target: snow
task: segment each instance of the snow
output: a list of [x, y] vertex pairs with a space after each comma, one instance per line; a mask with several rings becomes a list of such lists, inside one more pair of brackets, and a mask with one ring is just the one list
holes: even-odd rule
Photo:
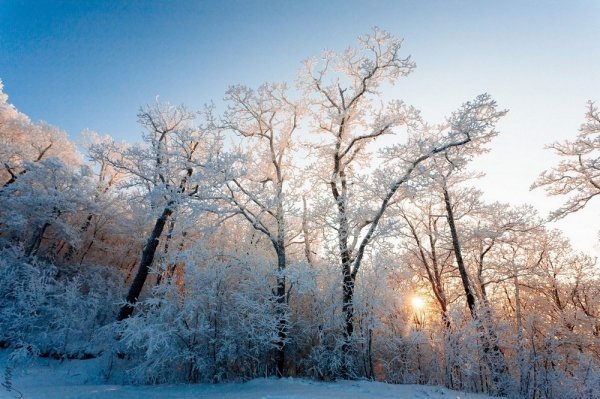
[[[23, 399], [76, 399], [81, 398], [142, 399], [168, 399], [172, 398], [189, 399], [331, 399], [339, 398], [356, 399], [392, 398], [397, 399], [484, 399], [490, 396], [463, 393], [434, 386], [412, 385], [397, 385], [368, 381], [319, 382], [305, 379], [287, 378], [280, 379], [270, 378], [255, 379], [244, 383], [142, 386], [138, 385], [119, 385], [104, 383], [100, 371], [100, 363], [97, 359], [60, 361], [45, 359], [36, 359], [25, 368], [18, 368], [13, 373], [12, 386], [23, 394]], [[3, 374], [8, 358], [8, 352], [3, 350], [0, 354], [0, 370]], [[7, 392], [4, 388], [0, 388], [0, 399], [17, 398], [17, 392]]]

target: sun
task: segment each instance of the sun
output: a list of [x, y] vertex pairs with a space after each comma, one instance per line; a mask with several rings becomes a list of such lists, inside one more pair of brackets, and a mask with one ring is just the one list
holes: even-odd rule
[[413, 296], [411, 300], [411, 304], [414, 310], [420, 310], [424, 308], [425, 304], [425, 302], [423, 298], [417, 296]]

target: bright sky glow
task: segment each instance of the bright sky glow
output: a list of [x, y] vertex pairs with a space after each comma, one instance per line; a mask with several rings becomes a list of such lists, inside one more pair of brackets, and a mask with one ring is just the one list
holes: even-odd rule
[[411, 299], [411, 304], [412, 308], [416, 311], [420, 311], [424, 308], [425, 304], [425, 302], [423, 298], [417, 296], [413, 296]]
[[[472, 165], [487, 174], [479, 183], [488, 201], [534, 204], [544, 216], [564, 199], [548, 199], [542, 190], [528, 191], [537, 174], [557, 162], [556, 156], [542, 147], [552, 141], [573, 138], [583, 119], [586, 100], [600, 101], [600, 53], [597, 48], [600, 41], [600, 2], [592, 0], [530, 2], [518, 1], [297, 1], [262, 0], [258, 1], [163, 1], [0, 1], [0, 74], [11, 102], [35, 120], [43, 119], [66, 130], [75, 139], [84, 127], [130, 141], [140, 138], [135, 114], [139, 106], [152, 101], [157, 94], [163, 99], [197, 108], [212, 100], [219, 103], [228, 85], [238, 83], [255, 86], [267, 80], [294, 82], [300, 61], [327, 48], [342, 49], [355, 43], [355, 38], [377, 25], [405, 39], [405, 50], [417, 63], [417, 71], [386, 93], [387, 98], [400, 98], [422, 110], [424, 116], [432, 122], [439, 121], [465, 101], [487, 91], [509, 112], [497, 128], [501, 132], [489, 152]], [[597, 200], [583, 210], [554, 225], [565, 230], [576, 248], [599, 256], [598, 239], [600, 205]]]

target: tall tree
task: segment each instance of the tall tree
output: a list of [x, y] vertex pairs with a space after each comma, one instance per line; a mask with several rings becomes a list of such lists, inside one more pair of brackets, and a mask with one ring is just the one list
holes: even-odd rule
[[[510, 393], [513, 386], [504, 354], [500, 347], [499, 339], [492, 322], [491, 310], [488, 303], [484, 283], [479, 282], [481, 301], [478, 301], [475, 280], [470, 276], [464, 250], [463, 238], [459, 229], [455, 214], [456, 204], [450, 190], [450, 184], [465, 166], [472, 157], [481, 152], [481, 149], [453, 148], [445, 151], [444, 157], [434, 160], [435, 168], [434, 178], [444, 203], [445, 213], [451, 239], [451, 245], [469, 311], [473, 320], [477, 323], [485, 359], [492, 376], [493, 385], [498, 395], [505, 395]], [[477, 266], [477, 276], [480, 277], [483, 270], [484, 258], [494, 244], [494, 239], [488, 245], [481, 249], [476, 260]], [[473, 202], [477, 204], [477, 197]]]
[[128, 177], [121, 183], [130, 189], [138, 188], [148, 207], [148, 211], [156, 217], [142, 252], [137, 271], [126, 297], [126, 302], [119, 311], [118, 320], [123, 320], [131, 315], [150, 271], [161, 236], [170, 218], [191, 198], [197, 198], [208, 185], [203, 183], [211, 164], [220, 155], [220, 142], [210, 131], [194, 125], [195, 115], [184, 107], [158, 103], [142, 108], [138, 115], [139, 122], [144, 127], [143, 144], [126, 147], [113, 142], [109, 143], [104, 142], [91, 145], [89, 151], [91, 157], [101, 164], [108, 166]]
[[279, 322], [276, 355], [276, 374], [281, 377], [284, 373], [285, 361], [285, 348], [288, 326], [288, 315], [285, 271], [287, 262], [287, 248], [298, 234], [293, 235], [288, 231], [289, 205], [288, 195], [292, 164], [293, 136], [297, 129], [301, 113], [300, 106], [288, 98], [287, 90], [285, 84], [264, 84], [255, 91], [243, 86], [233, 86], [227, 92], [228, 108], [223, 119], [224, 127], [231, 130], [245, 139], [242, 144], [246, 146], [238, 174], [226, 184], [226, 196], [234, 207], [236, 213], [242, 216], [256, 230], [266, 236], [271, 243], [277, 259], [277, 269], [275, 293]]
[[[450, 148], [489, 139], [493, 125], [503, 113], [496, 110], [496, 106], [489, 96], [483, 95], [465, 105], [451, 117], [446, 125], [436, 130], [418, 123], [418, 113], [398, 100], [378, 108], [380, 86], [386, 81], [393, 83], [411, 72], [415, 66], [411, 59], [400, 57], [401, 41], [383, 31], [375, 29], [372, 34], [359, 38], [359, 49], [350, 48], [340, 54], [329, 52], [323, 54], [320, 63], [313, 59], [306, 62], [300, 78], [300, 85], [305, 91], [318, 132], [326, 134], [330, 141], [320, 147], [323, 156], [329, 162], [324, 173], [334, 204], [336, 216], [335, 220], [339, 260], [342, 272], [343, 310], [345, 320], [343, 352], [348, 353], [354, 329], [354, 310], [353, 299], [356, 279], [366, 249], [374, 237], [378, 225], [395, 194], [423, 164], [428, 159]], [[381, 200], [368, 212], [362, 197], [369, 191], [360, 183], [370, 179], [360, 172], [360, 166], [365, 157], [367, 145], [378, 138], [393, 133], [398, 126], [407, 126], [409, 133], [407, 143], [397, 146], [387, 153], [396, 160], [397, 167], [377, 196]]]

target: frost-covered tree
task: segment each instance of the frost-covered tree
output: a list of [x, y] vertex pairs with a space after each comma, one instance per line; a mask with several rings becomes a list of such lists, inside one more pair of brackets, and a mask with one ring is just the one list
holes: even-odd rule
[[531, 188], [543, 187], [550, 196], [570, 196], [564, 205], [551, 213], [550, 218], [554, 220], [560, 219], [583, 208], [591, 199], [600, 194], [600, 113], [595, 103], [590, 101], [587, 106], [586, 122], [582, 124], [575, 139], [552, 143], [546, 147], [553, 150], [563, 159], [558, 164], [550, 170], [542, 172]]
[[[90, 184], [94, 187], [89, 189], [90, 203], [86, 214], [79, 215], [79, 219], [72, 222], [78, 225], [79, 234], [81, 238], [81, 244], [76, 246], [67, 244], [57, 246], [57, 256], [61, 256], [66, 263], [77, 260], [81, 265], [89, 255], [93, 254], [94, 250], [103, 247], [103, 237], [117, 236], [117, 226], [120, 221], [131, 220], [130, 216], [131, 210], [124, 200], [124, 196], [119, 194], [118, 184], [124, 177], [123, 172], [112, 167], [106, 160], [106, 155], [102, 158], [95, 158], [95, 153], [90, 153], [89, 148], [93, 147], [98, 148], [104, 146], [111, 148], [114, 141], [108, 136], [101, 136], [91, 131], [82, 131], [83, 141], [82, 146], [89, 154], [91, 171]], [[116, 157], [123, 151], [125, 144], [121, 143], [118, 153], [112, 155]], [[134, 245], [130, 241], [127, 245]]]
[[[513, 386], [504, 354], [500, 346], [500, 342], [493, 323], [484, 284], [479, 283], [480, 293], [478, 302], [477, 282], [469, 272], [465, 249], [465, 231], [460, 230], [456, 213], [457, 205], [473, 209], [479, 207], [477, 196], [473, 197], [467, 189], [467, 195], [460, 195], [457, 202], [450, 190], [450, 185], [471, 158], [482, 151], [482, 148], [469, 149], [465, 148], [452, 148], [444, 153], [444, 158], [434, 160], [435, 172], [432, 176], [444, 205], [444, 214], [450, 234], [450, 242], [455, 262], [460, 278], [467, 305], [470, 313], [480, 332], [483, 354], [492, 376], [493, 386], [497, 393], [501, 395], [509, 394], [513, 390]], [[479, 253], [476, 258], [477, 268], [477, 277], [481, 276], [485, 256], [496, 242], [492, 239], [490, 243], [481, 244]]]
[[[503, 112], [497, 110], [494, 102], [486, 94], [466, 104], [449, 119], [447, 124], [437, 130], [416, 124], [417, 118], [415, 111], [399, 102], [395, 102], [382, 109], [374, 108], [373, 100], [378, 93], [379, 86], [386, 80], [393, 81], [409, 72], [414, 67], [411, 61], [399, 56], [401, 42], [376, 29], [373, 34], [361, 39], [362, 50], [350, 49], [340, 55], [326, 53], [323, 62], [318, 65], [307, 61], [303, 82], [313, 107], [313, 116], [319, 130], [326, 133], [333, 139], [331, 143], [321, 146], [330, 162], [327, 181], [334, 199], [336, 214], [336, 230], [343, 281], [344, 313], [346, 318], [345, 337], [348, 342], [353, 332], [353, 297], [355, 281], [367, 246], [371, 243], [377, 228], [389, 205], [399, 188], [406, 184], [414, 172], [422, 172], [425, 161], [453, 147], [462, 146], [472, 142], [476, 146], [493, 136], [493, 126]], [[401, 125], [408, 125], [409, 137], [406, 142], [388, 150], [387, 155], [394, 163], [394, 167], [386, 170], [385, 174], [391, 177], [381, 185], [378, 200], [369, 212], [365, 212], [365, 203], [359, 199], [367, 190], [359, 184], [361, 180], [368, 180], [358, 169], [368, 143], [383, 135], [392, 133], [394, 128]], [[331, 76], [332, 70], [343, 71], [342, 76]]]
[[24, 114], [18, 111], [13, 105], [8, 102], [8, 97], [3, 91], [3, 84], [0, 80], [0, 159], [2, 163], [0, 171], [0, 184], [6, 187], [15, 182], [17, 178], [27, 172], [27, 165], [32, 165], [52, 157], [57, 157], [68, 165], [73, 166], [80, 164], [82, 160], [73, 143], [68, 140], [65, 132], [44, 122], [34, 123]]
[[80, 239], [79, 232], [73, 228], [72, 218], [90, 208], [91, 174], [89, 168], [83, 167], [78, 170], [70, 168], [57, 158], [50, 158], [39, 162], [25, 162], [24, 166], [28, 172], [20, 176], [15, 182], [0, 189], [1, 216], [3, 221], [3, 233], [10, 240], [16, 239], [24, 244], [26, 255], [33, 255], [37, 253], [46, 233], [51, 229], [55, 236], [54, 241], [63, 240], [76, 246]]
[[[317, 132], [326, 135], [327, 142], [319, 146], [327, 165], [323, 166], [322, 178], [327, 182], [335, 205], [335, 229], [337, 237], [339, 261], [342, 273], [343, 299], [343, 311], [346, 319], [344, 333], [346, 343], [342, 350], [347, 353], [354, 328], [353, 315], [353, 299], [355, 282], [365, 251], [371, 242], [378, 226], [395, 194], [428, 159], [453, 147], [466, 145], [471, 142], [487, 141], [493, 134], [493, 125], [504, 112], [496, 110], [496, 106], [489, 96], [483, 95], [463, 105], [440, 130], [433, 132], [426, 126], [421, 127], [415, 110], [398, 101], [379, 107], [377, 103], [382, 83], [388, 81], [392, 83], [414, 70], [414, 62], [400, 55], [401, 41], [376, 28], [372, 34], [359, 38], [359, 48], [350, 48], [342, 53], [327, 52], [322, 55], [321, 60], [311, 59], [306, 62], [299, 81], [306, 95]], [[365, 160], [367, 145], [382, 136], [391, 134], [400, 126], [406, 126], [410, 135], [406, 142], [391, 149], [388, 154], [396, 161], [396, 169], [388, 171], [389, 180], [383, 185], [372, 208], [366, 209], [362, 197], [367, 190], [359, 183], [368, 179], [368, 174], [361, 173], [361, 165]]]
[[240, 240], [244, 231], [253, 233], [245, 224], [234, 226], [223, 224], [218, 232], [182, 253], [179, 259], [185, 266], [178, 284], [163, 284], [152, 287], [154, 294], [138, 303], [139, 312], [120, 323], [107, 327], [113, 336], [116, 329], [121, 338], [118, 348], [111, 349], [128, 355], [127, 367], [134, 382], [152, 383], [185, 381], [192, 382], [204, 381], [215, 382], [243, 378], [252, 378], [266, 375], [272, 366], [273, 352], [278, 346], [279, 315], [274, 308], [274, 297], [271, 291], [272, 265], [268, 247], [260, 248], [249, 242]]
[[[217, 382], [284, 373], [321, 379], [370, 378], [391, 382], [441, 384], [457, 389], [531, 399], [590, 398], [600, 391], [600, 276], [595, 260], [574, 251], [560, 232], [546, 229], [533, 207], [484, 202], [484, 192], [468, 187], [470, 160], [485, 150], [503, 113], [487, 93], [465, 103], [438, 126], [425, 123], [417, 111], [399, 101], [384, 102], [385, 88], [415, 69], [411, 59], [401, 56], [401, 41], [378, 29], [359, 39], [359, 46], [306, 62], [299, 78], [301, 101], [291, 100], [284, 84], [266, 84], [254, 90], [236, 85], [227, 91], [224, 111], [217, 120], [208, 108], [201, 121], [184, 107], [160, 103], [142, 108], [138, 116], [145, 131], [141, 144], [116, 143], [111, 137], [85, 133], [87, 156], [84, 162], [61, 130], [32, 121], [12, 107], [0, 89], [0, 347], [15, 350], [14, 356], [101, 357], [107, 378], [135, 383]], [[568, 159], [534, 184], [576, 196], [554, 215], [555, 219], [581, 208], [596, 194], [598, 111], [592, 103], [578, 140], [551, 146]], [[118, 308], [128, 287], [126, 305]]]
[[194, 124], [196, 115], [183, 107], [158, 102], [151, 106], [142, 107], [138, 115], [140, 124], [144, 127], [143, 144], [124, 147], [114, 142], [94, 144], [89, 149], [90, 156], [95, 160], [127, 176], [121, 184], [136, 193], [144, 200], [148, 211], [157, 216], [142, 252], [136, 275], [132, 282], [126, 298], [126, 303], [119, 312], [118, 319], [123, 320], [131, 315], [150, 271], [160, 239], [167, 224], [179, 207], [183, 206], [191, 199], [198, 199], [208, 187], [206, 176], [212, 173], [221, 173], [220, 168], [214, 166], [220, 154], [220, 140], [210, 131]]
[[225, 186], [225, 196], [234, 208], [234, 213], [242, 216], [256, 230], [266, 236], [272, 246], [277, 258], [277, 268], [275, 293], [279, 318], [276, 369], [276, 374], [281, 376], [284, 372], [288, 316], [285, 269], [287, 264], [287, 248], [298, 235], [289, 231], [290, 206], [292, 202], [289, 198], [291, 179], [293, 175], [292, 164], [294, 134], [298, 128], [301, 111], [300, 105], [289, 98], [285, 84], [264, 84], [255, 91], [243, 86], [233, 86], [228, 89], [226, 99], [228, 107], [223, 117], [223, 126], [245, 139], [241, 143], [245, 148], [240, 155], [243, 162], [238, 165], [235, 175]]

